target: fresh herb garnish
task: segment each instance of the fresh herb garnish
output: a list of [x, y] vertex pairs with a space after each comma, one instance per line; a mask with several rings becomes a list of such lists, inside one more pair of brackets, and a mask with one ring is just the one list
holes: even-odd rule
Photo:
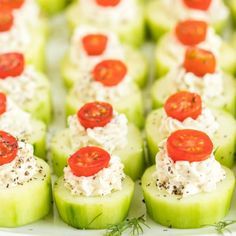
[[220, 221], [214, 224], [210, 225], [205, 225], [208, 226], [214, 227], [218, 234], [222, 234], [226, 231], [230, 233], [232, 232], [227, 228], [228, 226], [236, 223], [236, 220], [228, 220], [224, 221]]
[[122, 236], [123, 233], [129, 229], [130, 229], [129, 235], [132, 236], [138, 236], [142, 234], [143, 234], [143, 226], [149, 227], [146, 223], [145, 219], [143, 214], [141, 217], [135, 218], [125, 220], [118, 224], [113, 225], [109, 225], [104, 235], [105, 236]]

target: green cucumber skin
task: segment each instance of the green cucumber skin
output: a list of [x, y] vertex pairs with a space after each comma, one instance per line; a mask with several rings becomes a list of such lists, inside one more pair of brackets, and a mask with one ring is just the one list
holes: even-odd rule
[[[128, 128], [128, 141], [127, 145], [124, 149], [115, 151], [114, 154], [120, 156], [121, 160], [125, 167], [124, 170], [125, 173], [134, 180], [136, 180], [141, 177], [144, 171], [145, 167], [145, 162], [143, 150], [143, 142], [141, 133], [134, 125], [130, 124]], [[62, 176], [64, 167], [67, 165], [67, 160], [70, 155], [74, 153], [71, 147], [69, 135], [69, 130], [67, 129], [59, 132], [53, 139], [51, 145], [51, 153], [53, 169], [54, 173], [58, 176]]]
[[[231, 76], [226, 74], [224, 74], [224, 95], [223, 100], [221, 97], [217, 97], [208, 100], [206, 105], [210, 107], [213, 107], [218, 109], [222, 109], [230, 113], [235, 116], [236, 114], [236, 98], [235, 89], [236, 83], [235, 79]], [[166, 76], [161, 78], [155, 82], [154, 81], [151, 92], [152, 102], [153, 109], [162, 107], [167, 98], [172, 94], [176, 92], [176, 90], [172, 84], [173, 84], [172, 80], [167, 74]]]
[[[126, 100], [121, 100], [113, 104], [112, 104], [114, 108], [117, 112], [125, 114], [127, 118], [131, 123], [135, 124], [138, 128], [142, 129], [144, 125], [144, 109], [143, 98], [141, 92], [138, 87], [137, 88], [134, 84], [132, 87], [132, 91], [130, 91], [131, 96], [130, 97], [125, 99]], [[72, 115], [76, 113], [79, 107], [83, 105], [79, 100], [73, 93], [73, 90], [71, 90], [68, 95], [66, 99], [66, 114], [67, 116]]]
[[[236, 149], [236, 122], [232, 115], [224, 111], [215, 109], [211, 109], [216, 118], [219, 123], [219, 129], [216, 133], [213, 138], [214, 147], [216, 148], [215, 155], [216, 159], [222, 164], [230, 168], [233, 167], [234, 161], [234, 157]], [[159, 129], [160, 125], [160, 120], [164, 113], [164, 109], [162, 108], [151, 112], [147, 118], [145, 127], [147, 143], [149, 154], [149, 159], [150, 163], [155, 164], [155, 157], [158, 151], [158, 144], [166, 138], [162, 134], [158, 134]]]
[[[140, 47], [144, 41], [145, 35], [145, 29], [144, 16], [143, 11], [141, 5], [139, 12], [140, 10], [139, 18], [134, 19], [134, 21], [125, 25], [126, 27], [122, 26], [118, 26], [115, 30], [113, 29], [115, 32], [119, 37], [121, 41], [125, 44], [131, 45], [135, 47]], [[89, 22], [84, 19], [78, 18], [79, 14], [77, 10], [78, 2], [78, 1], [69, 6], [66, 12], [66, 19], [67, 17], [68, 24], [72, 31], [78, 26], [82, 24], [90, 24], [94, 26], [97, 22]], [[106, 28], [108, 27], [104, 25], [105, 26], [101, 26], [99, 27]], [[139, 4], [141, 3], [136, 3]]]
[[[160, 39], [160, 37], [164, 35], [166, 33], [171, 31], [177, 22], [177, 20], [170, 19], [166, 18], [161, 20], [164, 21], [165, 19], [165, 23], [161, 22], [159, 18], [159, 16], [164, 17], [162, 13], [161, 14], [162, 8], [161, 1], [157, 2], [159, 1], [152, 0], [147, 4], [146, 9], [146, 13], [145, 11], [147, 25], [152, 36], [156, 41]], [[222, 34], [222, 33], [229, 23], [229, 17], [227, 17], [227, 18], [220, 21], [214, 23], [212, 26], [218, 34]]]
[[[130, 76], [137, 85], [141, 88], [142, 88], [146, 85], [148, 74], [148, 68], [147, 61], [142, 53], [129, 46], [123, 46], [124, 48], [126, 60], [127, 65]], [[71, 88], [80, 78], [76, 77], [78, 76], [78, 69], [77, 65], [74, 65], [69, 56], [68, 52], [63, 59], [62, 61], [61, 70], [62, 77], [64, 81], [64, 83], [67, 88]]]
[[66, 5], [68, 1], [69, 0], [50, 0], [50, 2], [47, 0], [38, 0], [39, 5], [42, 7], [43, 11], [50, 15], [53, 15], [59, 12], [64, 9], [64, 8]]
[[[17, 227], [32, 223], [43, 218], [48, 215], [52, 207], [51, 204], [51, 190], [50, 169], [48, 165], [42, 159], [37, 159], [37, 163], [43, 167], [43, 171], [40, 176], [40, 180], [33, 180], [29, 183], [23, 184], [25, 185], [7, 189], [0, 186], [0, 202], [3, 204], [0, 204], [0, 227]], [[43, 175], [47, 175], [42, 182]]]
[[[160, 39], [156, 46], [155, 54], [156, 74], [156, 78], [159, 78], [165, 76], [171, 69], [172, 68], [176, 66], [177, 64], [176, 60], [170, 58], [165, 50], [166, 46], [167, 48], [166, 42], [168, 35], [163, 35]], [[219, 61], [221, 69], [223, 70], [227, 73], [234, 75], [236, 71], [236, 55], [234, 52], [233, 48], [228, 44], [224, 42], [223, 43], [220, 52], [221, 52], [220, 56], [221, 60]]]
[[127, 176], [123, 183], [122, 190], [114, 192], [108, 195], [100, 197], [91, 197], [75, 196], [71, 195], [70, 191], [64, 186], [64, 181], [62, 176], [55, 184], [53, 190], [54, 197], [55, 201], [59, 214], [63, 221], [72, 226], [76, 228], [85, 229], [102, 229], [107, 228], [108, 225], [112, 224], [116, 224], [124, 220], [127, 216], [133, 195], [134, 191], [134, 184], [132, 180]]
[[231, 12], [231, 16], [233, 20], [235, 26], [236, 24], [236, 4], [234, 0], [226, 0], [224, 1], [225, 3], [229, 8]]
[[235, 184], [235, 178], [233, 173], [230, 169], [223, 167], [226, 172], [226, 179], [221, 182], [217, 184], [217, 188], [213, 192], [207, 193], [202, 193], [192, 196], [186, 197], [181, 199], [175, 196], [171, 196], [166, 193], [166, 191], [162, 191], [158, 190], [155, 184], [155, 180], [152, 180], [152, 175], [156, 167], [152, 166], [146, 170], [142, 178], [142, 186], [143, 192], [148, 214], [154, 221], [162, 225], [175, 228], [181, 228], [185, 229], [192, 228], [197, 228], [202, 227], [206, 225], [213, 224], [219, 221], [228, 213], [230, 206]]

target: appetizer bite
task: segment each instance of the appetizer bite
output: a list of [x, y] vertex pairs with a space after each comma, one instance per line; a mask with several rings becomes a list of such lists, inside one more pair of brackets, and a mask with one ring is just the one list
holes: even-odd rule
[[143, 12], [142, 5], [138, 0], [108, 0], [79, 0], [74, 3], [69, 8], [67, 12], [67, 17], [69, 25], [73, 28], [80, 25], [86, 24], [113, 31], [118, 35], [122, 42], [129, 44], [133, 46], [140, 46], [144, 40], [145, 29], [144, 26], [144, 16]]
[[15, 137], [3, 131], [0, 131], [0, 203], [0, 227], [16, 227], [28, 224], [38, 220], [46, 216], [49, 212], [51, 208], [51, 192], [50, 169], [46, 162], [33, 156], [33, 147], [32, 145], [22, 141], [18, 141]]
[[229, 73], [234, 74], [236, 70], [236, 55], [232, 47], [221, 39], [215, 32], [213, 28], [209, 27], [205, 21], [188, 19], [189, 20], [180, 21], [172, 32], [167, 34], [161, 38], [156, 47], [155, 58], [156, 62], [156, 73], [158, 77], [165, 75], [171, 69], [175, 67], [180, 64], [184, 59], [185, 51], [187, 47], [192, 46], [196, 46], [199, 48], [212, 51], [216, 57], [219, 63], [219, 67], [223, 70]]
[[38, 70], [43, 70], [45, 65], [45, 49], [47, 33], [47, 25], [46, 21], [41, 14], [39, 7], [34, 0], [26, 0], [10, 1], [0, 0], [0, 46], [0, 53], [5, 53], [15, 51], [21, 52], [25, 55], [27, 63], [33, 64]]
[[36, 118], [45, 122], [49, 123], [51, 119], [51, 106], [50, 89], [50, 85], [48, 80], [45, 76], [38, 72], [31, 66], [26, 66], [23, 54], [19, 53], [12, 52], [10, 53], [6, 53], [0, 54], [0, 90], [9, 96], [19, 107], [28, 112], [31, 113], [32, 117]]
[[197, 93], [201, 96], [206, 105], [226, 110], [234, 115], [236, 108], [236, 97], [235, 90], [236, 82], [231, 76], [224, 73], [219, 69], [217, 67], [217, 62], [215, 57], [212, 52], [194, 47], [189, 47], [186, 51], [184, 60], [183, 65], [175, 68], [169, 72], [166, 76], [155, 82], [152, 91], [153, 106], [156, 108], [161, 107], [169, 96], [177, 91], [186, 90]]
[[119, 59], [125, 61], [131, 78], [135, 82], [142, 88], [146, 83], [147, 77], [147, 62], [141, 52], [137, 51], [133, 47], [122, 45], [115, 33], [97, 28], [89, 26], [80, 26], [76, 29], [71, 41], [70, 47], [64, 58], [62, 66], [62, 75], [64, 79], [65, 83], [67, 87], [71, 87], [78, 80], [78, 76], [83, 68], [89, 69], [93, 69], [96, 64], [102, 60], [106, 59], [113, 58]]
[[178, 21], [188, 19], [194, 19], [203, 20], [207, 22], [212, 25], [215, 29], [217, 33], [221, 33], [227, 25], [229, 18], [229, 12], [227, 8], [224, 4], [224, 0], [200, 0], [196, 1], [188, 0], [153, 0], [148, 3], [146, 11], [147, 22], [152, 35], [155, 39], [159, 39], [163, 34], [170, 31], [175, 26]]
[[155, 158], [156, 154], [159, 150], [157, 145], [164, 140], [173, 132], [182, 129], [194, 129], [203, 131], [211, 137], [216, 149], [214, 154], [217, 160], [222, 164], [228, 167], [232, 167], [234, 163], [234, 159], [236, 138], [236, 123], [234, 117], [224, 111], [216, 109], [210, 109], [205, 106], [198, 94], [185, 91], [181, 91], [170, 96], [165, 103], [164, 107], [151, 112], [148, 116], [145, 127], [150, 159], [151, 163], [155, 163]]
[[34, 147], [34, 154], [38, 157], [45, 159], [46, 157], [46, 125], [42, 122], [38, 120], [32, 118], [30, 114], [26, 112], [21, 109], [8, 97], [3, 93], [0, 92], [0, 130], [4, 131], [9, 133], [15, 137], [19, 140], [23, 140], [33, 145]]
[[51, 149], [53, 169], [55, 174], [59, 176], [63, 175], [63, 170], [67, 163], [67, 160], [70, 155], [83, 146], [95, 145], [105, 149], [110, 153], [113, 153], [121, 158], [121, 161], [124, 165], [124, 172], [134, 180], [138, 179], [143, 174], [145, 163], [143, 152], [143, 145], [142, 136], [140, 132], [133, 124], [129, 124], [125, 115], [117, 113], [109, 103], [101, 102], [91, 102], [93, 103], [88, 103], [81, 107], [78, 113], [68, 118], [68, 128], [59, 132], [52, 140]]
[[122, 164], [119, 157], [115, 155], [111, 155], [106, 151], [98, 147], [92, 146], [88, 146], [80, 149], [71, 156], [68, 160], [68, 166], [64, 170], [64, 175], [55, 183], [53, 191], [55, 201], [60, 217], [68, 224], [76, 228], [87, 229], [101, 229], [106, 228], [110, 225], [119, 223], [125, 219], [128, 213], [134, 190], [134, 183], [129, 177], [124, 174]]
[[235, 178], [233, 172], [229, 169], [220, 165], [215, 159], [213, 152], [213, 144], [208, 135], [201, 131], [186, 129], [176, 131], [170, 135], [166, 141], [162, 142], [160, 151], [156, 156], [156, 165], [147, 169], [142, 178], [142, 187], [148, 214], [153, 220], [162, 225], [177, 228], [197, 228], [218, 222], [228, 213], [230, 206], [235, 184]]
[[137, 126], [141, 128], [144, 122], [143, 107], [142, 94], [138, 87], [131, 82], [131, 78], [127, 73], [127, 68], [125, 64], [120, 60], [112, 59], [107, 59], [100, 62], [93, 68], [92, 72], [82, 72], [79, 80], [69, 93], [67, 98], [66, 105], [67, 115], [72, 115], [76, 113], [78, 109], [84, 104], [88, 102], [95, 101], [104, 101], [110, 103], [114, 108], [117, 112], [125, 114], [129, 121], [133, 123]]

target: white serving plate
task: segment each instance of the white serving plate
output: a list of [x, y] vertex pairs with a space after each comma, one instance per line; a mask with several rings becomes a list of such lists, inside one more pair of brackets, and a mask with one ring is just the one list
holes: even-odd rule
[[[48, 53], [48, 76], [52, 83], [53, 101], [55, 110], [54, 114], [55, 120], [51, 125], [48, 137], [49, 141], [53, 134], [58, 130], [63, 129], [65, 125], [64, 104], [65, 92], [60, 75], [60, 62], [68, 43], [68, 35], [63, 14], [53, 19], [50, 23], [52, 31], [48, 45], [47, 55]], [[71, 227], [61, 221], [54, 205], [54, 213], [42, 220], [32, 224], [22, 227], [12, 229], [6, 228], [0, 228], [0, 236], [53, 236], [51, 235], [60, 236], [102, 236], [105, 231], [91, 230], [78, 230]], [[193, 236], [198, 235], [218, 235], [214, 228], [215, 227], [207, 227], [199, 229], [183, 230], [172, 229], [160, 226], [147, 217], [147, 223], [150, 228], [143, 227], [144, 231], [143, 236], [185, 236], [189, 235]], [[146, 213], [145, 204], [142, 202], [143, 198], [139, 183], [137, 181], [136, 185], [136, 189], [134, 198], [129, 215], [129, 217], [138, 217]], [[235, 194], [232, 206], [230, 212], [225, 220], [236, 220], [236, 194]], [[225, 232], [224, 235], [236, 235], [236, 224], [227, 228], [232, 232]], [[148, 44], [146, 52], [153, 50], [148, 50], [149, 46]], [[128, 233], [123, 235], [129, 235], [129, 231]]]

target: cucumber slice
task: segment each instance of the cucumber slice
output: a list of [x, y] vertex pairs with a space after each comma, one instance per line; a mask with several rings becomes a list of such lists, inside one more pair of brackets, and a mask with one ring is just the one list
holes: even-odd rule
[[[173, 12], [173, 8], [169, 7], [167, 10], [163, 4], [164, 1], [155, 0], [151, 0], [147, 5], [146, 10], [146, 18], [149, 29], [153, 38], [157, 40], [164, 34], [172, 29], [176, 24], [178, 20], [174, 15]], [[222, 32], [229, 22], [227, 21], [229, 21], [228, 17], [225, 19], [212, 23], [212, 25], [215, 29], [217, 33], [222, 33]]]
[[46, 134], [47, 130], [46, 129], [46, 125], [42, 122], [38, 120], [34, 119], [32, 119], [32, 123], [33, 131], [30, 136], [29, 139], [29, 143], [31, 143], [34, 147], [34, 152], [35, 156], [39, 157], [43, 159], [46, 159]]
[[91, 22], [86, 19], [81, 18], [78, 5], [79, 5], [79, 1], [78, 1], [74, 3], [73, 3], [68, 9], [66, 13], [67, 20], [69, 25], [72, 30], [79, 25], [95, 25], [99, 27], [109, 29], [115, 32], [123, 43], [131, 45], [135, 47], [141, 46], [144, 40], [145, 36], [145, 30], [144, 17], [143, 10], [140, 4], [140, 3], [137, 2], [138, 12], [138, 17], [129, 22], [126, 22], [114, 28], [107, 25], [100, 25], [96, 22], [96, 18], [94, 18], [95, 20]]
[[42, 160], [37, 158], [37, 164], [42, 167], [42, 174], [38, 173], [33, 180], [25, 184], [10, 188], [6, 188], [0, 185], [0, 202], [3, 204], [0, 204], [0, 227], [16, 227], [28, 224], [38, 220], [46, 216], [50, 212], [51, 206], [51, 188], [50, 173], [50, 169], [46, 162]]
[[[142, 128], [144, 124], [144, 111], [143, 100], [141, 92], [137, 86], [133, 84], [130, 88], [130, 94], [132, 94], [132, 96], [130, 96], [123, 100], [123, 99], [118, 100], [117, 102], [112, 104], [114, 108], [118, 113], [122, 113], [126, 115], [127, 119], [132, 123], [136, 125], [137, 127]], [[79, 97], [75, 95], [73, 89], [69, 92], [69, 93], [66, 99], [66, 112], [67, 116], [75, 114], [79, 108], [83, 105], [80, 101]]]
[[[114, 154], [120, 157], [122, 162], [125, 167], [124, 172], [134, 180], [136, 180], [142, 176], [145, 166], [145, 162], [143, 152], [143, 142], [142, 137], [140, 132], [134, 125], [130, 124], [128, 128], [128, 141], [127, 145], [124, 149], [115, 151]], [[64, 167], [67, 165], [67, 160], [70, 155], [75, 151], [71, 146], [70, 139], [70, 132], [67, 128], [57, 134], [53, 139], [51, 145], [51, 152], [52, 162], [54, 173], [58, 176], [62, 176]]]
[[120, 222], [125, 219], [128, 213], [134, 190], [134, 184], [132, 180], [127, 176], [123, 182], [122, 190], [118, 191], [115, 191], [108, 195], [102, 196], [91, 197], [77, 196], [73, 196], [69, 190], [64, 186], [64, 181], [62, 176], [55, 184], [53, 190], [55, 202], [60, 216], [64, 222], [76, 228], [87, 229], [100, 229], [107, 228], [108, 225], [112, 224], [116, 224]]
[[60, 11], [66, 6], [67, 0], [49, 0], [51, 1], [45, 0], [38, 0], [39, 5], [42, 7], [43, 11], [44, 11], [50, 15], [52, 15], [58, 13]]
[[[224, 111], [213, 109], [211, 109], [216, 119], [219, 124], [219, 128], [213, 137], [213, 142], [216, 149], [215, 154], [216, 159], [223, 165], [231, 168], [234, 163], [234, 159], [236, 139], [236, 122], [234, 118], [228, 113]], [[164, 116], [164, 110], [165, 109], [161, 108], [150, 113], [146, 121], [145, 129], [149, 154], [150, 161], [152, 164], [155, 163], [155, 157], [158, 151], [158, 144], [166, 138], [168, 138], [161, 134], [159, 130], [162, 117]]]
[[156, 167], [152, 166], [153, 167], [148, 168], [143, 176], [142, 181], [142, 187], [146, 204], [148, 214], [154, 221], [162, 225], [177, 228], [197, 228], [201, 227], [218, 222], [227, 214], [230, 207], [232, 197], [234, 189], [235, 182], [235, 178], [233, 173], [230, 169], [223, 167], [226, 173], [226, 177], [223, 181], [218, 183], [217, 187], [214, 191], [207, 193], [200, 193], [195, 195], [182, 198], [172, 195], [167, 194], [167, 192], [163, 190], [159, 190], [156, 186], [155, 181], [152, 176], [154, 172]]
[[[236, 92], [235, 94], [236, 81], [229, 75], [224, 74], [224, 96], [216, 97], [209, 99], [206, 103], [207, 106], [226, 110], [227, 111], [234, 115], [236, 114]], [[176, 87], [175, 89], [173, 85], [173, 81], [168, 75], [164, 77], [155, 82], [152, 88], [151, 94], [154, 108], [158, 108], [162, 106], [168, 97], [172, 94], [176, 92]]]
[[[169, 54], [168, 44], [170, 35], [166, 35], [161, 38], [160, 39], [156, 47], [155, 54], [156, 74], [158, 78], [163, 76], [167, 74], [170, 70], [172, 68], [176, 67], [176, 64], [177, 66], [179, 62], [173, 57]], [[220, 58], [219, 62], [220, 66], [224, 71], [233, 75], [235, 74], [236, 70], [236, 55], [232, 47], [228, 44], [224, 42], [223, 42], [220, 50], [220, 54], [219, 58]]]
[[[142, 88], [144, 87], [147, 81], [148, 67], [147, 62], [145, 59], [144, 55], [140, 52], [129, 46], [124, 46], [125, 56], [126, 57], [125, 61], [127, 65], [129, 72], [130, 76], [137, 85]], [[67, 53], [64, 58], [62, 62], [61, 73], [65, 83], [66, 87], [70, 88], [81, 78], [78, 78], [78, 73], [79, 69], [78, 66], [73, 63]]]

